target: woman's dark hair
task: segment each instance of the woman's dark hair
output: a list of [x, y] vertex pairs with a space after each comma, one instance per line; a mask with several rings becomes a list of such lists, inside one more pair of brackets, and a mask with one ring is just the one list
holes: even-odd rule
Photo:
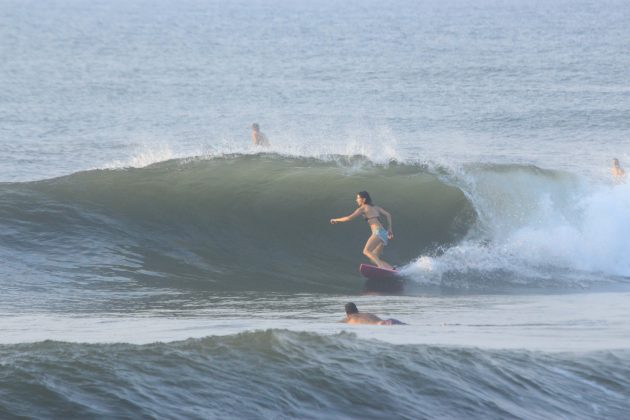
[[364, 199], [365, 199], [365, 203], [369, 205], [373, 205], [372, 199], [367, 191], [360, 191], [358, 194], [358, 196]]
[[345, 306], [345, 310], [346, 314], [350, 315], [351, 314], [357, 313], [359, 312], [357, 307], [356, 306], [353, 302], [348, 302]]

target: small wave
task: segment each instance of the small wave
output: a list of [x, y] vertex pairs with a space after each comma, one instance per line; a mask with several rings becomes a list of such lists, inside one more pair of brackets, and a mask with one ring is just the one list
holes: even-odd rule
[[364, 340], [347, 333], [329, 336], [280, 330], [268, 330], [223, 337], [210, 337], [179, 342], [141, 345], [119, 344], [76, 344], [46, 341], [40, 343], [0, 346], [0, 383], [3, 393], [0, 412], [7, 417], [55, 417], [61, 415], [76, 417], [202, 416], [207, 417], [286, 417], [305, 418], [336, 417], [360, 418], [394, 417], [542, 418], [555, 417], [588, 418], [597, 417], [622, 418], [630, 408], [626, 395], [630, 386], [630, 354], [626, 351], [611, 351], [577, 354], [400, 345]]

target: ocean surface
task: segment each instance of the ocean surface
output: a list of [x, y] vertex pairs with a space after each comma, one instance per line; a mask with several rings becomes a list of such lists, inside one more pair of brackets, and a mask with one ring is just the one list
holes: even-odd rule
[[[430, 0], [426, 1], [324, 0], [146, 1], [0, 0], [0, 418], [324, 418], [625, 419], [630, 411], [630, 183], [610, 177], [612, 157], [630, 171], [630, 3], [626, 1]], [[401, 270], [405, 289], [398, 295], [369, 294], [357, 269], [370, 231], [363, 221], [330, 226], [329, 220], [353, 212], [355, 194], [364, 189], [393, 216], [394, 236], [383, 257]], [[362, 311], [405, 321], [404, 327], [339, 324], [350, 300]], [[272, 145], [264, 149], [251, 146], [250, 125], [257, 121]]]

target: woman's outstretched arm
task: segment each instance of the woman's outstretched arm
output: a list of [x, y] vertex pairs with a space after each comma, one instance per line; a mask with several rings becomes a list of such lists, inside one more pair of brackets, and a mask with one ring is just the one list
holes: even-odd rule
[[333, 224], [351, 221], [352, 220], [357, 217], [362, 213], [362, 208], [358, 208], [351, 214], [347, 216], [339, 218], [335, 218], [330, 220], [330, 223]]

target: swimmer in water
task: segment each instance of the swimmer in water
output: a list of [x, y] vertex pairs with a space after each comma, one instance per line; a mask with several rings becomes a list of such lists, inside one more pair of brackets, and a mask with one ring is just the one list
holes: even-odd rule
[[387, 325], [408, 325], [404, 323], [395, 319], [390, 319], [384, 320], [375, 315], [368, 313], [359, 313], [358, 309], [353, 302], [348, 302], [345, 306], [346, 317], [339, 322], [353, 324]]
[[252, 144], [256, 146], [261, 146], [266, 147], [270, 146], [269, 140], [268, 139], [260, 130], [259, 124], [253, 122], [252, 127]]
[[[358, 209], [348, 216], [329, 220], [331, 224], [346, 222], [350, 221], [362, 215], [370, 227], [372, 234], [367, 241], [363, 250], [363, 254], [369, 258], [375, 265], [381, 268], [394, 269], [391, 265], [380, 258], [381, 253], [390, 240], [394, 237], [392, 229], [392, 221], [390, 213], [386, 211], [382, 208], [373, 204], [371, 197], [367, 191], [360, 191], [356, 197], [356, 201]], [[380, 221], [380, 216], [384, 216], [387, 220], [387, 231]]]
[[611, 173], [615, 182], [621, 182], [623, 179], [625, 175], [625, 171], [621, 168], [619, 161], [617, 158], [613, 158], [612, 162]]

